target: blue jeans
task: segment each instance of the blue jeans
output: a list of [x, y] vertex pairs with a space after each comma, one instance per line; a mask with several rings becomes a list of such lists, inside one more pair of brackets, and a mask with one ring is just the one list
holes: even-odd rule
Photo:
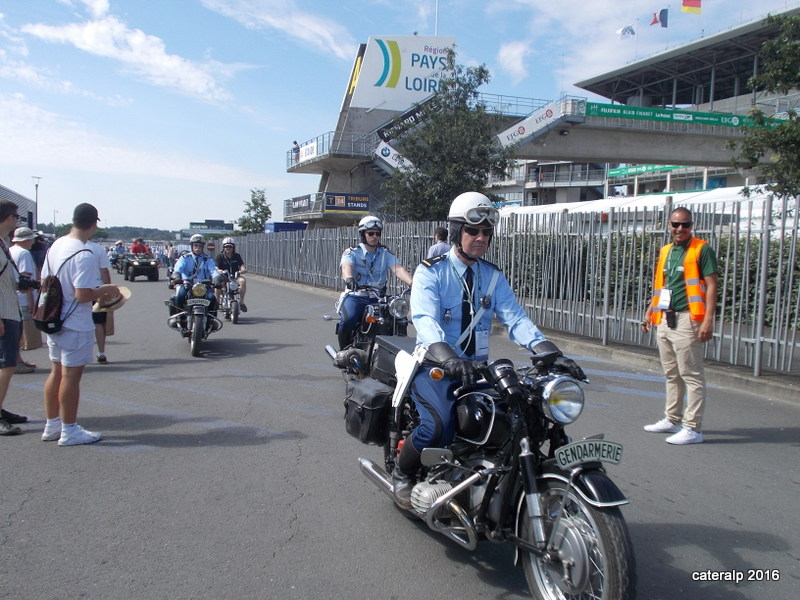
[[337, 331], [340, 348], [340, 350], [349, 345], [352, 341], [354, 331], [358, 325], [366, 307], [371, 304], [377, 303], [379, 299], [364, 295], [349, 294], [343, 299], [339, 308], [340, 316], [340, 320], [337, 326]]
[[429, 376], [432, 365], [421, 365], [413, 379], [411, 386], [411, 396], [415, 403], [420, 419], [420, 423], [414, 431], [412, 437], [414, 448], [420, 451], [427, 447], [445, 447], [453, 441], [456, 429], [455, 412], [455, 399], [454, 391], [461, 384], [446, 378], [434, 382]]

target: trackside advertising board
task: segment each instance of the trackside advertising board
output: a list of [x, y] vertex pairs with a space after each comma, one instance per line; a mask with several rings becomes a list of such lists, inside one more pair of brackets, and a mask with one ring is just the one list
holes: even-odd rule
[[446, 66], [447, 49], [453, 47], [456, 38], [448, 36], [374, 36], [369, 38], [364, 56], [355, 79], [355, 84], [350, 101], [350, 106], [358, 108], [404, 111], [414, 104], [421, 102], [437, 90], [440, 78]]
[[630, 106], [624, 105], [586, 102], [586, 117], [609, 117], [652, 121], [694, 123], [704, 125], [735, 127], [749, 126], [753, 125], [752, 119], [746, 116], [724, 113], [712, 113]]

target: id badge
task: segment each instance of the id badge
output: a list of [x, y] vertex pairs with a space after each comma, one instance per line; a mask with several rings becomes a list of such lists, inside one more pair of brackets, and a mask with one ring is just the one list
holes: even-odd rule
[[660, 292], [659, 299], [658, 308], [664, 309], [668, 309], [670, 307], [671, 297], [671, 290], [667, 288], [662, 288]]
[[475, 356], [488, 356], [489, 352], [489, 329], [483, 330], [484, 329], [475, 331], [476, 349]]

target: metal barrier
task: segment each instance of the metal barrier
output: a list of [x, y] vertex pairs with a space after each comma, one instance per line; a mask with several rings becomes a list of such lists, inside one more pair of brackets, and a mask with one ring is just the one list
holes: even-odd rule
[[[672, 206], [654, 208], [618, 209], [603, 213], [540, 213], [514, 217], [500, 224], [487, 259], [502, 269], [531, 318], [542, 327], [597, 339], [604, 344], [614, 342], [655, 347], [655, 334], [643, 334], [639, 325], [651, 295], [652, 274], [661, 245], [670, 242], [666, 224]], [[714, 337], [706, 346], [706, 357], [722, 363], [752, 367], [756, 376], [766, 369], [777, 372], [800, 374], [800, 286], [799, 209], [794, 198], [774, 202], [770, 199], [692, 205], [696, 236], [709, 242], [719, 257], [720, 285]], [[252, 235], [236, 240], [251, 272], [313, 286], [341, 290], [339, 263], [342, 250], [358, 242], [356, 227]], [[443, 223], [387, 222], [382, 240], [411, 271], [424, 258], [435, 228]], [[395, 289], [399, 282], [390, 276], [390, 289]]]

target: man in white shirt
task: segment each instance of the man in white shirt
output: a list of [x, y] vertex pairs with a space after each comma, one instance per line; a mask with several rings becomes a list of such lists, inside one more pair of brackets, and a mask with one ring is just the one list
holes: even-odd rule
[[87, 431], [76, 423], [80, 392], [80, 382], [84, 368], [92, 359], [95, 327], [91, 315], [92, 302], [99, 300], [107, 303], [121, 295], [117, 286], [109, 283], [97, 286], [100, 264], [98, 256], [88, 248], [87, 243], [97, 230], [98, 212], [92, 204], [84, 203], [77, 206], [74, 210], [70, 234], [57, 239], [49, 250], [42, 272], [42, 280], [50, 273], [56, 274], [61, 284], [63, 296], [62, 311], [63, 326], [59, 332], [47, 335], [51, 370], [44, 387], [44, 407], [47, 420], [42, 437], [44, 441], [58, 440], [59, 447], [93, 443], [101, 440], [101, 433]]
[[[38, 234], [27, 227], [20, 227], [15, 230], [12, 240], [13, 245], [8, 249], [15, 264], [21, 281], [29, 280], [33, 282], [39, 278], [34, 258], [30, 250]], [[22, 334], [20, 348], [27, 350], [41, 347], [41, 334], [37, 329], [31, 340], [30, 328], [32, 330], [32, 322], [26, 328], [26, 322], [32, 321], [32, 309], [35, 305], [37, 294], [32, 284], [19, 285], [17, 293], [22, 321]], [[18, 355], [16, 373], [30, 373], [34, 372], [36, 365], [25, 361]]]

